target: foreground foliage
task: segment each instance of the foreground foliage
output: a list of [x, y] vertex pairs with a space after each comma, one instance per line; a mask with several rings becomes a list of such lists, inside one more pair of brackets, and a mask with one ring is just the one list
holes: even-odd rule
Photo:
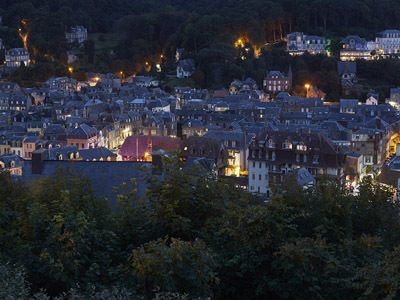
[[15, 181], [6, 173], [0, 173], [0, 297], [28, 299], [34, 295], [39, 299], [60, 295], [66, 299], [188, 299], [196, 298], [239, 299], [393, 299], [399, 298], [400, 268], [400, 207], [391, 192], [370, 180], [361, 183], [360, 196], [354, 196], [336, 181], [323, 180], [314, 188], [306, 190], [294, 187], [275, 196], [266, 204], [256, 197], [236, 189], [229, 183], [197, 170], [183, 172], [178, 161], [170, 158], [165, 160], [165, 173], [163, 177], [148, 177], [148, 191], [141, 197], [136, 188], [135, 179], [117, 189], [118, 206], [114, 211], [109, 208], [108, 200], [97, 196], [87, 180], [73, 174], [66, 174], [61, 170], [52, 178], [43, 179], [29, 187]]

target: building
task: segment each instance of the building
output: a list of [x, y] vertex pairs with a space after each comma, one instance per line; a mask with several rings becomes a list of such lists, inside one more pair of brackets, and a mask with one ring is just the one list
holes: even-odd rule
[[322, 176], [329, 176], [335, 178], [342, 178], [344, 171], [346, 155], [341, 146], [337, 146], [327, 137], [323, 131], [316, 133], [312, 133], [301, 131], [292, 132], [290, 131], [271, 131], [266, 128], [260, 132], [258, 136], [251, 141], [249, 147], [248, 165], [249, 171], [249, 192], [264, 194], [269, 197], [272, 185], [280, 185], [286, 175], [302, 167], [306, 168], [309, 173], [317, 180]]
[[80, 44], [84, 44], [82, 43], [87, 40], [88, 36], [87, 30], [85, 27], [81, 26], [74, 26], [76, 27], [71, 27], [70, 31], [69, 31], [65, 33], [66, 39], [68, 43], [72, 43], [76, 42]]
[[213, 159], [218, 170], [218, 175], [225, 175], [226, 170], [225, 169], [228, 165], [228, 159], [229, 155], [223, 141], [217, 139], [205, 137], [192, 136], [187, 139], [183, 140], [180, 146], [180, 156], [183, 162], [186, 163], [190, 157]]
[[388, 56], [393, 55], [400, 54], [400, 31], [398, 30], [386, 30], [381, 32], [377, 33], [375, 42], [376, 44], [376, 54], [383, 56]]
[[177, 78], [190, 78], [195, 70], [195, 63], [193, 59], [187, 59], [183, 60], [179, 60], [177, 67]]
[[180, 138], [175, 138], [162, 136], [144, 135], [132, 135], [126, 139], [121, 147], [119, 153], [122, 157], [122, 161], [145, 161], [150, 159], [153, 151], [162, 150], [166, 152], [178, 149], [180, 142]]
[[28, 66], [30, 63], [29, 53], [26, 49], [22, 48], [12, 48], [14, 49], [7, 50], [5, 54], [5, 65], [8, 67], [16, 67], [16, 68], [21, 66], [21, 63], [24, 63], [25, 66]]
[[399, 108], [400, 104], [400, 88], [391, 88], [390, 91], [390, 97], [389, 104], [397, 108]]
[[77, 146], [79, 150], [84, 149], [96, 148], [98, 143], [98, 138], [97, 131], [96, 129], [85, 124], [81, 124], [81, 125], [68, 131], [67, 134], [67, 145], [75, 145]]
[[363, 59], [368, 60], [372, 59], [371, 53], [375, 48], [375, 43], [370, 43], [356, 35], [349, 35], [340, 42], [343, 44], [343, 48], [340, 52], [340, 60], [345, 61], [352, 61], [358, 59]]
[[338, 65], [338, 75], [340, 76], [341, 80], [342, 91], [345, 96], [349, 96], [350, 95], [352, 91], [357, 92], [358, 79], [356, 75], [357, 70], [356, 66], [356, 62], [352, 62], [348, 61], [344, 62], [339, 60]]
[[285, 75], [279, 71], [270, 71], [266, 77], [263, 82], [264, 89], [269, 90], [267, 91], [273, 92], [290, 91], [292, 88], [292, 75], [293, 77], [291, 66], [289, 66], [288, 75], [287, 77], [283, 76]]
[[287, 51], [292, 55], [301, 55], [308, 51], [311, 54], [326, 54], [327, 41], [325, 37], [311, 36], [305, 35], [300, 32], [295, 32], [287, 35]]

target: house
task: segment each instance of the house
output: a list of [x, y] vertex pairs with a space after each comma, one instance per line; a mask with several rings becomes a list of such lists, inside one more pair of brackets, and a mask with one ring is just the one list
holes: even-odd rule
[[21, 92], [16, 92], [9, 100], [9, 108], [10, 110], [21, 111], [28, 111], [32, 105], [32, 101], [30, 96], [28, 95], [26, 95]]
[[355, 113], [358, 106], [358, 99], [340, 99], [340, 113]]
[[325, 93], [317, 87], [312, 85], [307, 89], [307, 93], [306, 97], [309, 98], [316, 98], [325, 99], [326, 95], [326, 93]]
[[366, 105], [378, 105], [379, 95], [380, 94], [373, 93], [369, 92], [371, 93], [368, 93], [366, 101]]
[[388, 145], [388, 137], [384, 130], [378, 129], [367, 128], [363, 128], [359, 130], [352, 133], [351, 140], [351, 146], [350, 151], [353, 153], [362, 154], [364, 159], [364, 164], [368, 166], [372, 166], [379, 167], [383, 162], [386, 158], [387, 149]]
[[188, 119], [185, 124], [182, 125], [182, 134], [183, 138], [187, 138], [191, 136], [202, 136], [206, 133], [204, 124], [203, 123], [201, 120], [193, 119]]
[[23, 141], [23, 158], [26, 159], [31, 159], [32, 155], [32, 152], [36, 150], [36, 143], [39, 139], [39, 136], [27, 136]]
[[294, 32], [287, 35], [287, 50], [290, 55], [301, 55], [308, 51], [311, 54], [326, 54], [327, 41], [325, 37], [311, 36], [305, 35], [301, 32]]
[[69, 50], [71, 51], [67, 51], [68, 60], [67, 63], [70, 64], [71, 64], [79, 59], [79, 55], [80, 56], [83, 54], [82, 51], [78, 50]]
[[145, 161], [151, 158], [153, 151], [162, 150], [166, 152], [178, 149], [180, 142], [180, 138], [166, 137], [162, 136], [144, 135], [132, 135], [126, 139], [120, 149], [119, 153], [122, 157], [122, 161]]
[[186, 163], [190, 157], [213, 159], [218, 170], [219, 175], [225, 175], [225, 169], [228, 165], [228, 152], [225, 147], [222, 141], [216, 139], [204, 137], [191, 136], [187, 139], [183, 140], [180, 146], [180, 156], [183, 162]]
[[70, 27], [70, 31], [66, 32], [65, 33], [67, 43], [72, 43], [76, 42], [81, 45], [85, 41], [87, 40], [88, 36], [87, 30], [85, 27], [81, 26]]
[[335, 178], [342, 178], [344, 171], [346, 155], [342, 147], [336, 145], [326, 136], [324, 132], [314, 133], [304, 132], [300, 131], [296, 132], [286, 131], [272, 131], [265, 127], [250, 143], [249, 148], [248, 164], [249, 172], [249, 192], [264, 194], [269, 198], [271, 191], [271, 185], [276, 184], [281, 184], [286, 174], [290, 173], [304, 166], [310, 174], [317, 180], [322, 176], [329, 176]]
[[26, 49], [22, 48], [12, 48], [14, 49], [7, 50], [5, 53], [5, 65], [8, 67], [12, 67], [16, 68], [20, 67], [22, 62], [25, 66], [29, 66], [30, 62], [29, 53]]
[[130, 162], [108, 161], [90, 161], [76, 160], [72, 161], [60, 160], [47, 160], [46, 157], [45, 148], [33, 154], [31, 161], [25, 161], [22, 170], [22, 180], [28, 184], [39, 179], [51, 177], [61, 169], [66, 174], [78, 174], [88, 179], [97, 196], [106, 197], [110, 200], [111, 207], [115, 208], [117, 204], [117, 195], [114, 188], [120, 188], [123, 182], [130, 182], [131, 178], [136, 178], [136, 187], [138, 191], [138, 196], [143, 196], [147, 188], [146, 179], [146, 174], [152, 174], [152, 164], [147, 162]]
[[232, 95], [236, 95], [240, 93], [243, 93], [258, 90], [258, 87], [256, 81], [251, 78], [247, 78], [246, 80], [242, 81], [237, 79], [232, 82], [229, 89], [229, 94]]
[[386, 30], [376, 34], [376, 52], [378, 55], [385, 56], [396, 55], [400, 53], [400, 31], [398, 30]]
[[190, 78], [195, 70], [195, 63], [193, 59], [187, 59], [183, 60], [179, 60], [177, 67], [177, 78]]
[[73, 128], [67, 131], [67, 145], [75, 145], [77, 146], [79, 150], [84, 149], [96, 148], [98, 143], [98, 138], [96, 129], [85, 124], [80, 124], [77, 128]]
[[1, 155], [0, 158], [0, 170], [4, 170], [7, 171], [12, 175], [21, 176], [22, 174], [23, 159], [18, 155]]
[[128, 82], [136, 85], [142, 87], [157, 87], [159, 86], [159, 82], [156, 78], [145, 76], [132, 76], [128, 81]]
[[242, 174], [247, 172], [248, 168], [247, 163], [249, 134], [245, 131], [240, 130], [226, 131], [219, 131], [211, 130], [206, 133], [203, 137], [211, 138], [222, 141], [228, 153], [228, 165], [225, 169], [225, 176], [231, 176], [233, 175], [238, 177]]
[[364, 163], [364, 159], [363, 154], [357, 153], [348, 153], [346, 157], [347, 164], [346, 171], [346, 185], [350, 187], [355, 188], [360, 181], [367, 175], [366, 172], [366, 167]]
[[44, 139], [49, 140], [65, 140], [66, 136], [66, 132], [64, 128], [61, 124], [49, 124], [45, 129], [43, 133], [44, 135]]
[[291, 66], [289, 66], [288, 77], [284, 76], [284, 74], [279, 71], [270, 71], [267, 75], [263, 82], [264, 89], [269, 90], [267, 91], [273, 92], [290, 91], [292, 88], [292, 75], [293, 77]]
[[368, 60], [372, 59], [371, 53], [375, 47], [375, 43], [368, 43], [365, 39], [360, 37], [356, 35], [350, 35], [343, 39], [342, 39], [340, 43], [343, 44], [343, 48], [340, 52], [340, 61], [352, 61], [358, 59], [363, 59]]
[[400, 87], [398, 88], [391, 88], [390, 91], [390, 96], [389, 103], [396, 108], [399, 108], [400, 104]]
[[343, 94], [347, 96], [353, 91], [357, 92], [357, 86], [358, 80], [356, 74], [357, 73], [356, 62], [352, 62], [346, 61], [347, 62], [339, 61], [338, 64], [338, 75], [339, 75], [341, 79], [341, 83]]

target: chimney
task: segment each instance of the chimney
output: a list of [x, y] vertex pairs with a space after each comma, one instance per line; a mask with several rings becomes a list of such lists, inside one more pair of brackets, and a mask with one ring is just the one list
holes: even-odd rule
[[162, 154], [160, 153], [155, 153], [153, 154], [152, 155], [152, 175], [161, 175], [162, 173], [163, 166], [162, 159]]
[[42, 174], [43, 167], [43, 163], [47, 149], [43, 148], [41, 149], [39, 149], [32, 152], [32, 174]]

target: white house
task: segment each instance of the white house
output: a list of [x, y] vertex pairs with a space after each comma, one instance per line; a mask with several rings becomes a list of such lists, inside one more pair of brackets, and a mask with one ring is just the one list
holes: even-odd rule
[[178, 62], [177, 69], [177, 78], [190, 78], [195, 70], [195, 63], [193, 59], [184, 59], [186, 60], [181, 60]]

